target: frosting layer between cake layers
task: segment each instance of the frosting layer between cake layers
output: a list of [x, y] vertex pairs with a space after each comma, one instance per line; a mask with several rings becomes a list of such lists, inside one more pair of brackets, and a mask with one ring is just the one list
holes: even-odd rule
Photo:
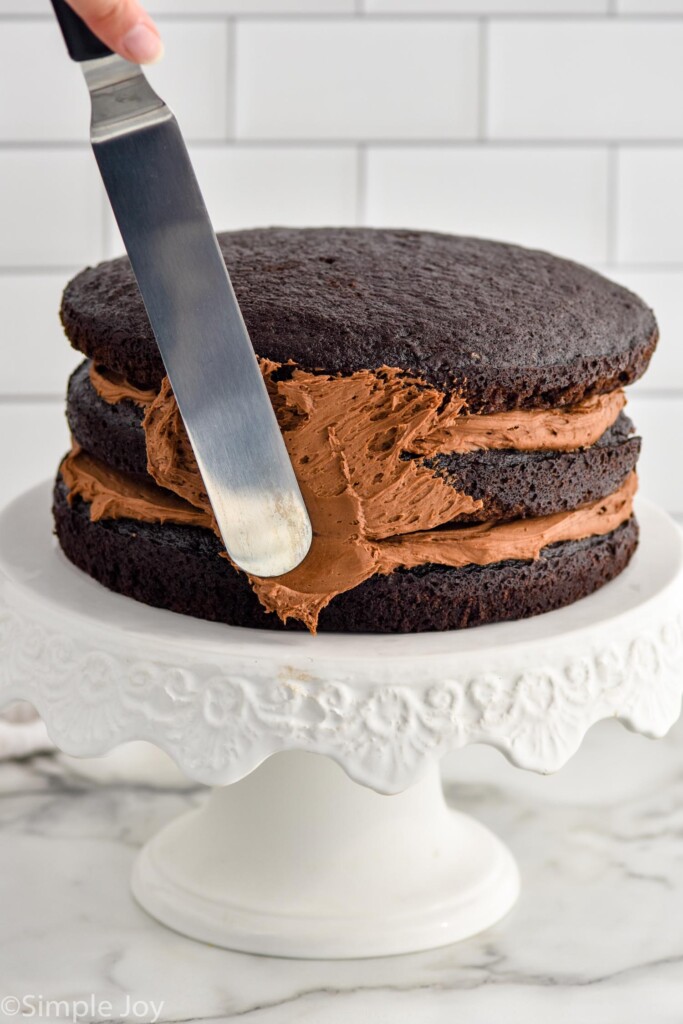
[[[486, 522], [469, 527], [450, 525], [457, 516], [481, 509], [482, 502], [456, 489], [421, 461], [425, 456], [493, 449], [525, 451], [571, 451], [593, 445], [618, 418], [626, 402], [622, 390], [587, 398], [573, 407], [471, 415], [460, 397], [449, 396], [396, 368], [357, 372], [345, 378], [320, 375], [262, 360], [261, 367], [312, 521], [314, 536], [311, 552], [302, 565], [279, 579], [249, 579], [262, 605], [283, 619], [297, 618], [315, 632], [319, 613], [337, 594], [349, 591], [372, 576], [432, 563], [453, 566], [490, 564], [509, 559], [534, 560], [546, 545], [609, 533], [631, 516], [636, 480], [633, 473], [613, 495], [572, 511], [504, 523]], [[113, 405], [127, 398], [143, 408], [149, 483], [129, 477], [75, 447], [62, 463], [62, 474], [71, 494], [90, 502], [92, 519], [124, 518], [197, 525], [219, 532], [168, 379], [164, 380], [159, 393], [134, 388], [123, 379], [91, 367], [91, 383], [102, 398]]]

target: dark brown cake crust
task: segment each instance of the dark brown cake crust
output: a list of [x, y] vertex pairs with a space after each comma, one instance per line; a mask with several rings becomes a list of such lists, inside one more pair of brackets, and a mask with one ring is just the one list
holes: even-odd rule
[[[569, 405], [592, 393], [605, 393], [635, 380], [645, 371], [656, 342], [656, 322], [650, 309], [632, 293], [586, 268], [546, 253], [485, 240], [414, 231], [359, 229], [302, 229], [280, 228], [225, 233], [218, 237], [257, 353], [278, 362], [294, 361], [305, 369], [344, 374], [385, 365], [403, 368], [441, 389], [462, 392], [473, 412]], [[127, 257], [84, 270], [69, 283], [63, 296], [62, 321], [74, 347], [142, 387], [158, 387], [165, 370]]]
[[[371, 633], [399, 633], [456, 629], [500, 621], [521, 619], [564, 606], [590, 594], [619, 574], [627, 565], [637, 545], [637, 524], [633, 517], [608, 535], [547, 546], [535, 562], [506, 561], [483, 567], [453, 568], [431, 565], [372, 578], [351, 591], [336, 596], [319, 617], [320, 632]], [[63, 551], [73, 563], [108, 588], [150, 605], [227, 624], [260, 628], [304, 630], [303, 624], [290, 620], [285, 627], [275, 615], [265, 612], [244, 576], [219, 556], [221, 545], [212, 532], [192, 526], [154, 525], [126, 519], [91, 521], [89, 505], [77, 497], [70, 506], [64, 482], [58, 476], [54, 493], [54, 513], [57, 535]]]
[[93, 386], [89, 375], [90, 361], [85, 361], [77, 367], [68, 380], [66, 414], [72, 437], [83, 449], [114, 468], [138, 477], [147, 478], [147, 456], [145, 436], [142, 426], [143, 412], [142, 407], [127, 398], [113, 405], [100, 397]]
[[[483, 508], [476, 515], [459, 517], [460, 522], [533, 517], [572, 509], [607, 496], [617, 490], [635, 467], [640, 449], [640, 438], [629, 436], [633, 425], [622, 413], [616, 423], [590, 448], [569, 453], [551, 452], [485, 451], [462, 455], [441, 456], [421, 460], [458, 490], [483, 501]], [[114, 468], [147, 479], [147, 458], [141, 408], [127, 399], [113, 406], [98, 396], [92, 385], [87, 362], [78, 367], [70, 379], [67, 402], [67, 415], [72, 434], [83, 449]]]
[[618, 490], [635, 467], [640, 453], [641, 438], [629, 436], [633, 425], [622, 413], [618, 420], [593, 446], [573, 452], [518, 452], [511, 450], [485, 451], [466, 454], [442, 455], [423, 461], [458, 490], [482, 501], [482, 509], [472, 515], [457, 517], [460, 523], [537, 517], [571, 510], [608, 496]]

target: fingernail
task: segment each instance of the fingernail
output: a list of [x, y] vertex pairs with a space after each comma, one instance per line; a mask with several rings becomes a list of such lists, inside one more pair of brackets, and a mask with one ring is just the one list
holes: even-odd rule
[[145, 64], [156, 63], [161, 59], [164, 51], [163, 44], [159, 36], [145, 23], [140, 22], [127, 32], [122, 40], [122, 47], [130, 60], [136, 63]]

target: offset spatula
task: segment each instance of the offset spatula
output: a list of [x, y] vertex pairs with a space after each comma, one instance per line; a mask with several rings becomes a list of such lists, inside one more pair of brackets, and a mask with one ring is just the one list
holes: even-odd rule
[[233, 562], [252, 575], [269, 577], [289, 572], [305, 558], [311, 542], [310, 521], [179, 127], [171, 111], [150, 87], [140, 67], [110, 52], [63, 0], [52, 0], [71, 57], [81, 64], [92, 101], [91, 142], [224, 543]]

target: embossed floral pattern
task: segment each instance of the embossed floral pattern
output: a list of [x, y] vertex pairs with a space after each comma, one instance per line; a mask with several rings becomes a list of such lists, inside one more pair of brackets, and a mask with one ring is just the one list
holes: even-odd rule
[[301, 748], [333, 756], [357, 780], [386, 792], [400, 791], [421, 775], [428, 761], [470, 742], [485, 742], [500, 748], [516, 765], [542, 771], [555, 770], [576, 750], [589, 726], [602, 717], [616, 716], [638, 731], [660, 736], [678, 716], [683, 685], [683, 614], [668, 615], [664, 621], [653, 620], [593, 650], [526, 667], [454, 677], [442, 669], [424, 668], [426, 675], [413, 685], [373, 684], [316, 678], [314, 673], [282, 669], [279, 679], [269, 678], [269, 664], [254, 659], [224, 666], [210, 662], [184, 663], [128, 656], [117, 651], [116, 638], [89, 644], [80, 636], [48, 627], [24, 613], [0, 603], [0, 705], [21, 697], [33, 703], [44, 717], [55, 742], [71, 753], [89, 755], [106, 751], [118, 743], [135, 738], [151, 739], [170, 752], [189, 775], [208, 784], [233, 782], [244, 776], [271, 753], [288, 748]]

